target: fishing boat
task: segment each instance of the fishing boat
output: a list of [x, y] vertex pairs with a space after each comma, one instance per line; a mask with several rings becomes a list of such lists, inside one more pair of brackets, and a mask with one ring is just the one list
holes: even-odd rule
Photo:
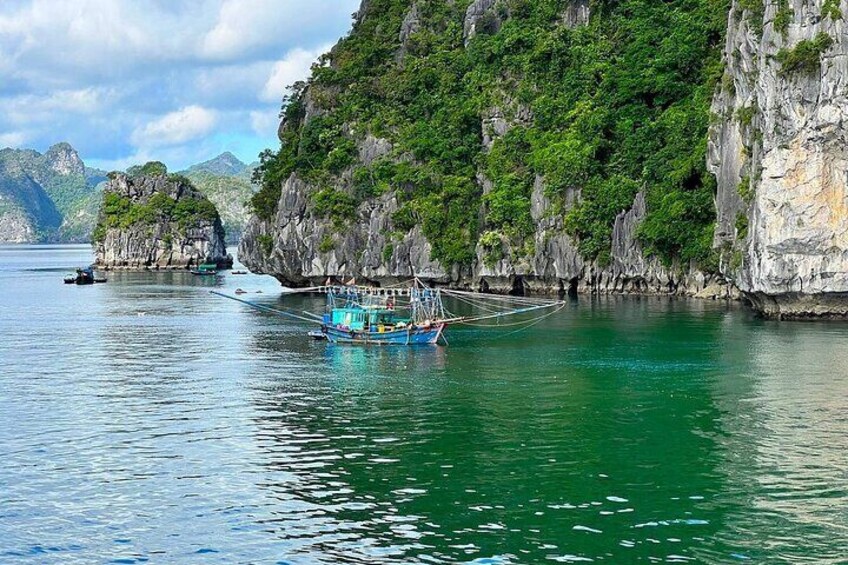
[[93, 267], [78, 268], [75, 275], [70, 275], [63, 279], [65, 284], [90, 285], [97, 283], [106, 283], [107, 279], [104, 277], [96, 277], [94, 271]]
[[201, 276], [206, 276], [217, 275], [218, 269], [217, 264], [211, 263], [199, 265], [196, 269], [190, 269], [191, 274]]
[[[349, 285], [331, 285], [285, 291], [284, 295], [304, 293], [327, 295], [326, 311], [320, 315], [308, 312], [295, 312], [258, 304], [215, 291], [212, 294], [233, 300], [257, 309], [305, 322], [318, 324], [320, 328], [309, 332], [309, 337], [336, 344], [399, 345], [405, 346], [447, 344], [446, 330], [453, 325], [512, 325], [528, 327], [557, 312], [567, 304], [563, 301], [526, 297], [510, 297], [447, 289], [432, 288], [415, 278], [409, 286], [384, 288]], [[464, 315], [454, 314], [446, 308], [443, 297], [449, 297], [459, 305], [463, 305], [475, 313]], [[540, 317], [521, 320], [513, 324], [503, 321], [509, 317], [544, 311]]]

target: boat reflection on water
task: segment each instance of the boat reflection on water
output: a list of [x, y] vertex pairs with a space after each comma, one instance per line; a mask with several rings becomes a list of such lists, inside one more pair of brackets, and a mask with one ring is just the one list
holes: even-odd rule
[[395, 347], [380, 347], [350, 346], [328, 343], [324, 348], [323, 355], [327, 366], [332, 368], [337, 376], [352, 377], [366, 375], [376, 377], [395, 374], [399, 371], [407, 371], [418, 374], [423, 372], [436, 373], [444, 371], [447, 363], [448, 349], [443, 347], [421, 347], [417, 348]]

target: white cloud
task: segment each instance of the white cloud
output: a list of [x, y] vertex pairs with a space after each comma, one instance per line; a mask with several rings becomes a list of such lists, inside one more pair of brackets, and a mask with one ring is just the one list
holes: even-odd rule
[[[134, 1], [108, 0], [33, 0], [25, 2], [0, 5], [0, 53], [19, 61], [19, 72], [33, 80], [37, 79], [60, 84], [66, 80], [74, 81], [74, 76], [67, 71], [73, 69], [79, 74], [102, 74], [154, 61], [171, 61], [184, 59], [194, 51], [193, 46], [211, 22], [202, 18], [203, 10], [198, 10], [193, 20], [178, 12], [164, 10], [151, 0]], [[40, 72], [46, 69], [56, 71], [52, 74]]]
[[8, 132], [0, 133], [0, 148], [8, 147], [17, 148], [21, 147], [27, 141], [27, 136], [23, 132], [17, 131]]
[[[326, 47], [350, 30], [350, 15], [362, 0], [101, 0], [0, 0], [0, 137], [41, 151], [60, 140], [70, 141], [87, 161], [114, 164], [168, 155], [174, 168], [190, 164], [198, 153], [244, 147], [240, 156], [251, 160], [257, 147], [276, 146], [279, 104], [287, 86], [308, 76], [310, 65]], [[201, 160], [215, 155], [203, 154]]]
[[125, 170], [132, 166], [146, 163], [150, 161], [156, 160], [165, 162], [161, 155], [153, 156], [146, 148], [145, 150], [137, 151], [129, 155], [113, 159], [92, 159], [86, 161], [86, 165], [106, 171], [114, 171]]
[[256, 134], [262, 138], [269, 139], [273, 139], [277, 134], [279, 126], [280, 120], [278, 116], [278, 110], [271, 109], [264, 111], [250, 111], [251, 128]]
[[130, 140], [138, 147], [158, 147], [183, 143], [208, 134], [215, 126], [217, 119], [216, 112], [199, 106], [193, 105], [167, 114], [145, 125], [134, 130]]
[[280, 36], [299, 36], [305, 39], [311, 37], [320, 36], [320, 32], [328, 23], [328, 15], [349, 14], [359, 6], [359, 0], [312, 0], [308, 2], [293, 0], [224, 0], [221, 4], [216, 23], [204, 36], [200, 45], [201, 56], [217, 60], [230, 59], [241, 56], [249, 52], [278, 42]]
[[280, 102], [287, 88], [297, 81], [304, 80], [309, 77], [311, 67], [321, 55], [330, 49], [331, 45], [325, 45], [313, 50], [295, 49], [291, 51], [281, 60], [275, 63], [270, 75], [265, 84], [260, 94], [260, 99], [269, 102]]
[[64, 117], [70, 114], [93, 114], [103, 109], [104, 101], [111, 96], [111, 92], [94, 88], [87, 88], [75, 90], [56, 90], [46, 95], [26, 94], [4, 98], [0, 98], [0, 112], [8, 123], [19, 124], [41, 123], [54, 120], [58, 112]]

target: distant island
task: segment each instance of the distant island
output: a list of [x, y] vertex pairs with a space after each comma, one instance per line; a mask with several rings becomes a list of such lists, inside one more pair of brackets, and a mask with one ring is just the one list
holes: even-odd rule
[[[52, 146], [43, 154], [31, 149], [0, 149], [0, 243], [84, 243], [91, 242], [104, 189], [108, 180], [106, 171], [86, 166], [76, 150], [68, 143], [62, 142]], [[255, 165], [245, 164], [228, 151], [214, 158], [194, 165], [181, 173], [219, 209], [229, 243], [237, 242], [249, 218], [249, 213], [245, 206], [255, 192], [251, 179]]]
[[97, 223], [92, 236], [95, 243], [95, 263], [99, 268], [140, 270], [145, 269], [185, 269], [205, 263], [214, 263], [217, 267], [228, 268], [232, 266], [232, 257], [227, 254], [224, 230], [219, 213], [214, 204], [183, 174], [169, 174], [165, 165], [159, 162], [150, 162], [142, 166], [131, 167], [126, 173], [112, 172], [105, 186]]

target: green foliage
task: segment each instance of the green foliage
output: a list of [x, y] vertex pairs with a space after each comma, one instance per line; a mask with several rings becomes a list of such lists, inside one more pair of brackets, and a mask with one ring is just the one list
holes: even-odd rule
[[138, 225], [149, 226], [162, 222], [175, 223], [180, 229], [184, 230], [201, 222], [214, 222], [218, 217], [218, 212], [212, 203], [204, 198], [184, 197], [176, 200], [164, 193], [157, 192], [145, 200], [135, 200], [114, 192], [104, 192], [100, 219], [95, 229], [94, 241], [102, 241], [108, 229], [112, 228], [125, 229]]
[[754, 105], [739, 108], [736, 112], [736, 116], [740, 124], [745, 127], [748, 127], [752, 125], [753, 119], [756, 114], [758, 110], [756, 104], [752, 104]]
[[315, 192], [312, 196], [312, 201], [315, 213], [320, 217], [329, 218], [341, 225], [356, 218], [356, 203], [354, 198], [345, 192], [331, 187]]
[[268, 221], [272, 219], [276, 212], [283, 182], [295, 171], [298, 148], [298, 141], [302, 121], [305, 115], [303, 95], [306, 84], [301, 82], [295, 84], [292, 88], [292, 95], [284, 99], [284, 111], [282, 115], [286, 126], [281, 133], [281, 145], [278, 151], [265, 150], [259, 156], [259, 164], [254, 171], [252, 180], [260, 186], [260, 190], [251, 198], [250, 205], [253, 212], [261, 219]]
[[389, 243], [384, 246], [382, 252], [382, 256], [383, 262], [388, 264], [391, 260], [394, 254], [394, 244]]
[[44, 184], [44, 188], [60, 212], [65, 216], [74, 213], [78, 208], [78, 204], [94, 191], [94, 187], [88, 185], [84, 175], [80, 174], [72, 174], [70, 175], [55, 175], [48, 178]]
[[775, 58], [781, 65], [781, 74], [787, 75], [791, 73], [811, 73], [819, 70], [821, 62], [821, 55], [833, 45], [833, 39], [826, 33], [820, 31], [813, 40], [803, 40], [790, 49], [783, 48], [776, 54]]
[[404, 163], [396, 163], [387, 159], [381, 159], [368, 166], [361, 166], [356, 168], [353, 173], [354, 197], [358, 203], [377, 197], [393, 189], [403, 188], [403, 184], [405, 180], [404, 173], [408, 164]]
[[[610, 251], [612, 225], [617, 214], [629, 208], [637, 191], [644, 189], [649, 211], [639, 235], [647, 247], [666, 258], [705, 259], [710, 255], [711, 239], [704, 235], [712, 229], [714, 218], [713, 193], [715, 184], [705, 165], [706, 139], [712, 95], [723, 70], [720, 56], [729, 2], [688, 0], [659, 3], [634, 0], [599, 5], [588, 26], [570, 30], [551, 25], [559, 6], [554, 2], [524, 3], [521, 16], [510, 18], [496, 35], [481, 37], [471, 44], [476, 68], [485, 63], [493, 75], [522, 77], [516, 90], [532, 109], [536, 120], [524, 137], [530, 148], [528, 160], [533, 172], [544, 175], [548, 197], [566, 199], [569, 189], [582, 188], [580, 202], [566, 214], [566, 230], [580, 239], [581, 253], [605, 261]], [[481, 80], [481, 89], [492, 79]], [[524, 195], [514, 190], [515, 199]]]
[[609, 179], [590, 181], [585, 187], [582, 194], [583, 198], [567, 215], [565, 219], [566, 231], [579, 239], [579, 249], [585, 256], [598, 257], [603, 264], [608, 260], [612, 242], [612, 224], [610, 220], [631, 206], [640, 186], [639, 182], [622, 176], [616, 176]]
[[726, 93], [731, 96], [735, 95], [736, 89], [733, 77], [731, 73], [725, 72], [722, 76], [722, 91]]
[[257, 242], [261, 251], [263, 252], [264, 256], [268, 257], [272, 254], [274, 241], [271, 235], [264, 234], [256, 237]]
[[491, 190], [482, 198], [486, 208], [486, 226], [512, 238], [523, 238], [531, 235], [534, 231], [534, 225], [530, 213], [530, 202], [535, 176], [526, 160], [532, 148], [526, 137], [527, 133], [523, 128], [514, 128], [502, 138], [495, 141], [491, 150], [485, 157], [485, 172], [492, 185]]
[[749, 224], [749, 219], [746, 213], [742, 210], [737, 216], [735, 224], [737, 239], [744, 241], [748, 236]]
[[203, 170], [194, 170], [185, 174], [191, 183], [199, 190], [215, 205], [219, 212], [227, 234], [228, 241], [238, 241], [240, 235], [243, 231], [249, 219], [249, 202], [255, 191], [246, 174], [233, 175], [221, 174]]
[[143, 165], [131, 167], [127, 169], [127, 174], [132, 177], [139, 176], [164, 176], [168, 174], [167, 167], [162, 162], [156, 161], [150, 161]]
[[329, 234], [325, 234], [322, 238], [319, 244], [318, 249], [319, 253], [328, 253], [335, 248], [335, 242], [333, 237]]
[[487, 266], [492, 267], [500, 260], [503, 258], [503, 245], [502, 236], [499, 232], [493, 231], [486, 231], [481, 236], [479, 242], [485, 252], [484, 261]]
[[418, 215], [414, 205], [410, 203], [404, 203], [392, 216], [392, 223], [396, 229], [402, 232], [408, 232], [418, 225]]
[[[500, 27], [491, 19], [466, 49], [461, 28], [468, 2], [417, 1], [420, 25], [403, 47], [404, 57], [399, 61], [399, 29], [411, 3], [407, 0], [372, 0], [365, 5], [366, 15], [313, 72], [309, 86], [297, 85], [285, 107], [280, 150], [262, 153], [257, 174], [263, 188], [253, 197], [252, 208], [260, 218], [273, 219], [283, 183], [292, 173], [322, 188], [311, 197], [317, 214], [346, 221], [355, 217], [357, 207], [366, 200], [394, 191], [401, 205], [392, 218], [394, 229], [404, 232], [420, 225], [432, 245], [433, 257], [446, 265], [470, 263], [481, 232], [497, 232], [519, 244], [534, 231], [529, 204], [536, 175], [544, 176], [548, 197], [564, 202], [571, 189], [582, 189], [582, 200], [566, 217], [568, 231], [580, 238], [581, 251], [594, 258], [608, 255], [614, 216], [630, 207], [637, 192], [644, 189], [649, 213], [640, 235], [646, 245], [666, 257], [707, 258], [711, 246], [705, 235], [714, 223], [713, 191], [715, 186], [704, 164], [711, 95], [722, 74], [721, 50], [730, 0], [598, 1], [589, 25], [570, 30], [560, 24], [564, 0], [512, 0], [501, 4], [509, 16]], [[533, 119], [496, 140], [488, 154], [483, 149], [481, 119], [495, 106], [508, 114], [520, 105], [532, 111]], [[371, 165], [356, 167], [356, 144], [367, 133], [391, 140], [394, 154]], [[763, 0], [742, 0], [742, 8], [762, 14]], [[484, 197], [476, 178], [481, 170], [493, 185]], [[352, 166], [352, 189], [345, 187]]]
[[105, 241], [106, 236], [108, 229], [105, 223], [99, 222], [95, 227], [92, 233], [92, 241], [96, 243], [100, 243]]
[[765, 4], [764, 0], [739, 0], [737, 7], [747, 13], [749, 24], [758, 36], [762, 36], [763, 26], [763, 21], [765, 9]]
[[741, 198], [746, 204], [750, 204], [754, 196], [754, 191], [751, 180], [750, 176], [745, 175], [741, 180], [738, 186], [738, 192]]
[[167, 175], [168, 181], [176, 183], [183, 185], [193, 186], [192, 180], [183, 174], [179, 173], [172, 173]]
[[742, 267], [743, 263], [743, 255], [742, 250], [736, 249], [732, 254], [730, 261], [730, 271], [738, 271]]
[[775, 15], [773, 23], [775, 29], [782, 34], [785, 39], [788, 29], [788, 28], [794, 17], [794, 11], [789, 4], [789, 0], [779, 0], [779, 5], [777, 13]]
[[830, 18], [833, 21], [841, 20], [844, 17], [840, 8], [840, 0], [824, 0], [822, 8], [822, 16]]

